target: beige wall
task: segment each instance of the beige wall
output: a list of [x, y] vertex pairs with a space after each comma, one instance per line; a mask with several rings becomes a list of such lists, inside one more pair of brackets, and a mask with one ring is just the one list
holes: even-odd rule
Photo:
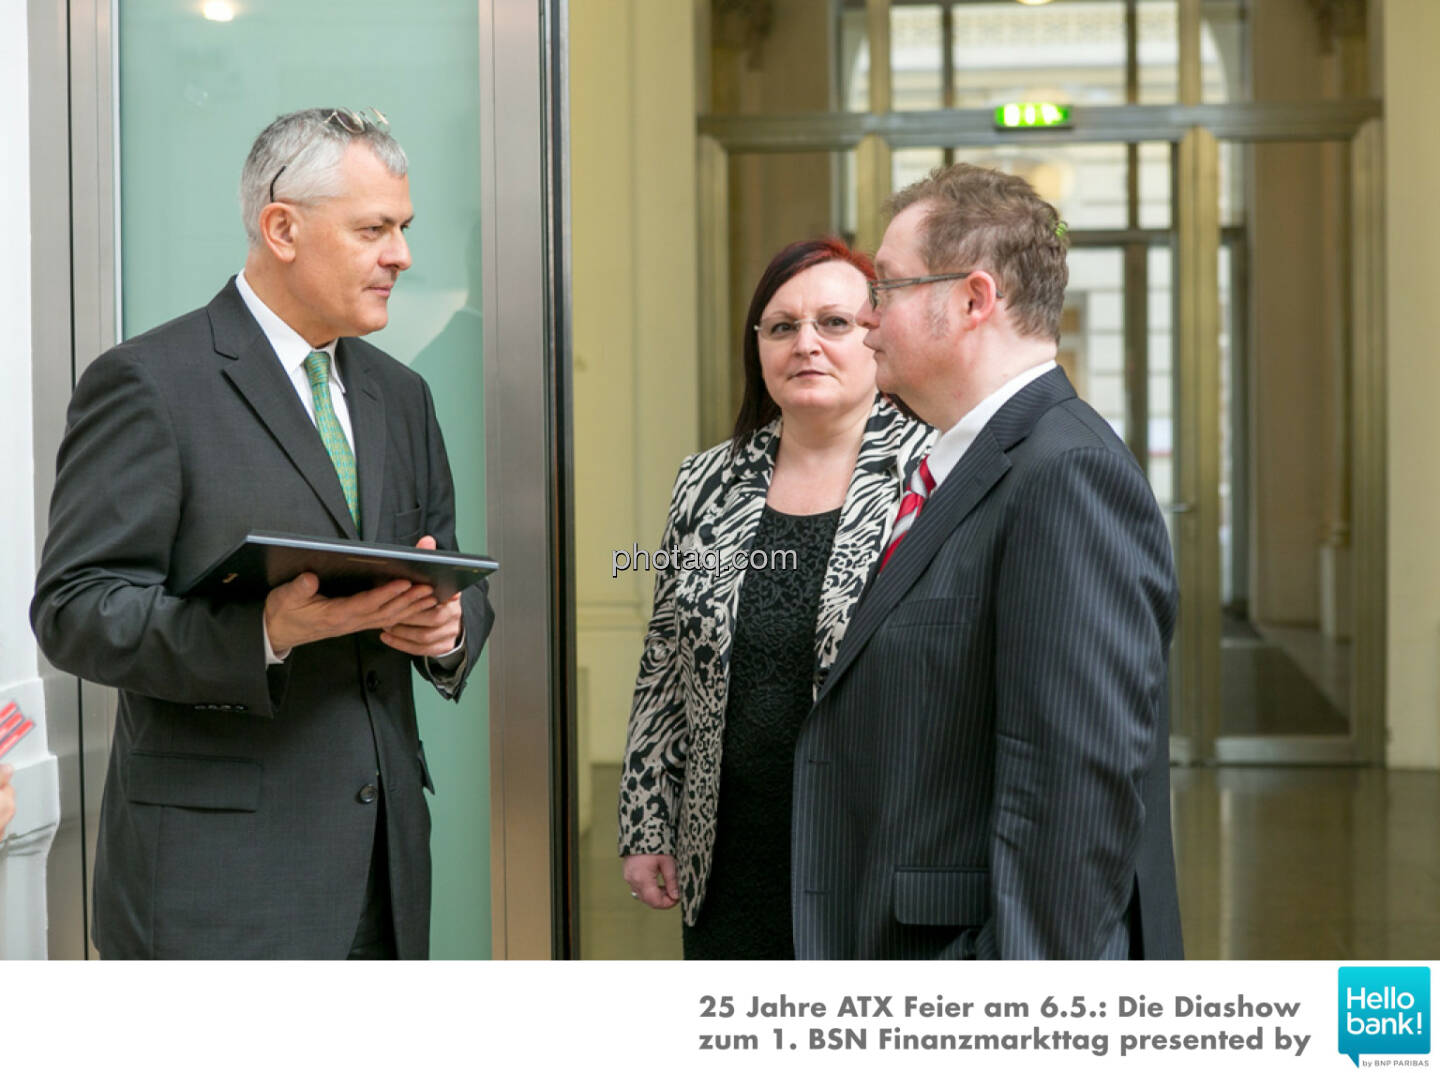
[[[672, 0], [587, 0], [569, 5], [576, 547], [575, 552], [581, 761], [616, 763], [621, 756], [633, 685], [652, 596], [653, 575], [633, 571], [611, 578], [612, 550], [639, 547], [653, 551], [659, 544], [673, 479], [683, 456], [697, 449], [695, 102], [692, 8]], [[588, 763], [581, 762], [582, 827], [587, 824], [590, 799]]]
[[1383, 57], [1386, 142], [1386, 316], [1388, 387], [1389, 544], [1388, 579], [1388, 763], [1397, 767], [1440, 768], [1440, 544], [1440, 337], [1440, 140], [1434, 136], [1433, 106], [1440, 97], [1440, 66], [1433, 55], [1440, 38], [1440, 5], [1433, 0], [1385, 0], [1383, 12]]

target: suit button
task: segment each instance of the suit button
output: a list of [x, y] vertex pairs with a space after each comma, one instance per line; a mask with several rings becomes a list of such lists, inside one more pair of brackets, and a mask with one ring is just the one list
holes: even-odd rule
[[379, 793], [377, 786], [373, 784], [365, 784], [358, 793], [357, 797], [360, 803], [367, 804], [372, 804], [378, 799]]
[[365, 680], [365, 686], [368, 691], [372, 693], [376, 693], [380, 690], [381, 682], [379, 675], [373, 670], [366, 673]]

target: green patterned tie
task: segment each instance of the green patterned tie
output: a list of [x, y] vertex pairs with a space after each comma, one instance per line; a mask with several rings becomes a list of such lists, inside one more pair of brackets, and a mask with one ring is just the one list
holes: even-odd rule
[[330, 355], [322, 351], [310, 353], [304, 363], [312, 393], [316, 426], [337, 473], [348, 505], [358, 531], [360, 523], [357, 476], [354, 455], [332, 406], [329, 384]]

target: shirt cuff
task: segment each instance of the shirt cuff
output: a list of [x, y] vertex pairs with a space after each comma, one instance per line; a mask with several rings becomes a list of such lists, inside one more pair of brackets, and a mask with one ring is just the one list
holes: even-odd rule
[[291, 650], [287, 649], [282, 652], [278, 653], [273, 649], [268, 633], [268, 628], [262, 614], [262, 631], [267, 667], [282, 664], [289, 655]]
[[434, 657], [425, 657], [432, 683], [448, 698], [464, 676], [467, 663], [463, 625], [456, 647], [447, 653]]

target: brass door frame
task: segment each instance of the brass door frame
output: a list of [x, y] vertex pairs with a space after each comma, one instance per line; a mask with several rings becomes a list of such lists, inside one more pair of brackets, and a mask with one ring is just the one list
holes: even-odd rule
[[1187, 131], [1174, 151], [1174, 222], [1176, 236], [1175, 317], [1176, 331], [1175, 390], [1176, 496], [1173, 504], [1181, 601], [1172, 661], [1172, 728], [1176, 749], [1192, 762], [1211, 759], [1219, 727], [1221, 618], [1220, 505], [1219, 194], [1218, 141], [1210, 131], [1200, 127]]

